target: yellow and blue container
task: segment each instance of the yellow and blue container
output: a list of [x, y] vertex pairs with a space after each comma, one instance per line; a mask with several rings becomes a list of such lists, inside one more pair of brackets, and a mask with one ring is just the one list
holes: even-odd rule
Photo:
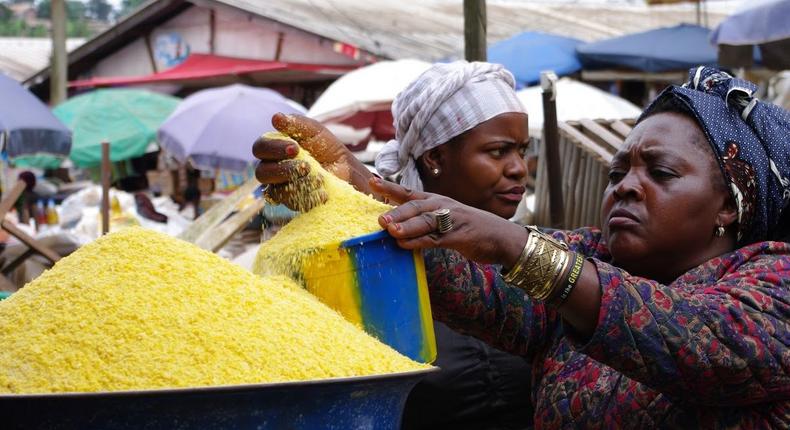
[[361, 327], [367, 332], [413, 360], [428, 363], [436, 359], [436, 347], [423, 258], [421, 252], [402, 249], [385, 230], [375, 233], [356, 237], [324, 248], [306, 260], [303, 266], [302, 275], [306, 288], [323, 302], [341, 313], [345, 318]]

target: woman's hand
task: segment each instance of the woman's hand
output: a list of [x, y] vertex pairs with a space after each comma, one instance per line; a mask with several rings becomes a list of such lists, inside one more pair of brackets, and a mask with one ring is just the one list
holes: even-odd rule
[[[372, 191], [389, 199], [390, 203], [395, 203], [401, 205], [379, 217], [379, 224], [397, 239], [400, 246], [407, 249], [428, 248], [446, 248], [458, 251], [466, 258], [481, 263], [500, 264], [508, 268], [516, 262], [527, 240], [528, 233], [524, 228], [491, 213], [467, 206], [445, 196], [409, 190], [399, 185], [376, 178], [370, 180]], [[433, 212], [440, 209], [448, 209], [454, 227], [447, 233], [438, 233], [437, 220]]]
[[278, 112], [272, 118], [272, 124], [277, 130], [298, 142], [299, 146], [287, 141], [260, 137], [254, 142], [252, 150], [254, 156], [260, 160], [256, 170], [256, 177], [260, 182], [269, 186], [267, 193], [271, 199], [298, 210], [306, 210], [310, 207], [303, 207], [305, 202], [318, 202], [325, 201], [326, 197], [320, 189], [321, 183], [314, 180], [308, 180], [310, 169], [306, 163], [300, 161], [292, 160], [298, 153], [300, 146], [306, 150], [328, 171], [351, 184], [358, 190], [367, 194], [371, 192], [367, 182], [372, 175], [351, 153], [346, 146], [317, 121], [300, 115], [287, 115]]

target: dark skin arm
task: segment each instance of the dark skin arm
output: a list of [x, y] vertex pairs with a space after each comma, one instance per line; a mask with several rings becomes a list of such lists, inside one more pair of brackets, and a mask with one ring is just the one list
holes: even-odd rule
[[[449, 198], [434, 194], [409, 190], [396, 184], [373, 177], [369, 185], [374, 191], [400, 206], [380, 216], [379, 222], [398, 242], [401, 247], [408, 249], [433, 248], [444, 248], [456, 250], [469, 259], [480, 263], [499, 264], [506, 268], [512, 267], [520, 255], [527, 240], [528, 232], [522, 227], [490, 213], [461, 204]], [[592, 336], [597, 324], [602, 295], [596, 270], [591, 263], [585, 261], [580, 279], [568, 299], [558, 310], [566, 322], [570, 324], [584, 340]], [[436, 233], [436, 221], [431, 212], [442, 208], [450, 209], [454, 227], [450, 232], [443, 234]]]

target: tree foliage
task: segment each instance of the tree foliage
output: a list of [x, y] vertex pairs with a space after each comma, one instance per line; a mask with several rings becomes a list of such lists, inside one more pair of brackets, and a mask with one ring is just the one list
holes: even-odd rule
[[120, 5], [120, 9], [117, 14], [119, 18], [127, 15], [147, 0], [122, 0]]
[[88, 0], [86, 5], [87, 7], [87, 15], [91, 18], [100, 21], [104, 22], [108, 22], [113, 10], [112, 6], [105, 0]]
[[[91, 0], [91, 3], [87, 4], [80, 0], [65, 0], [67, 20], [66, 26], [67, 32], [67, 37], [90, 37], [93, 33], [88, 20], [94, 16], [103, 17], [106, 22], [112, 13], [112, 8], [106, 0]], [[0, 36], [33, 37], [49, 37], [49, 31], [45, 22], [27, 22], [14, 16], [8, 5], [15, 3], [29, 3], [29, 1], [7, 0], [0, 0]], [[45, 21], [51, 19], [51, 0], [36, 0], [34, 7], [36, 12], [36, 19]], [[94, 7], [89, 12], [89, 6]]]

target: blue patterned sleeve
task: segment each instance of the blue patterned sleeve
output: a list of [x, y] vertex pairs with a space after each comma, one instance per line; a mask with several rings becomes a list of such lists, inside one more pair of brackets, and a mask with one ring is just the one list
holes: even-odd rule
[[790, 244], [776, 242], [762, 242], [714, 259], [688, 272], [669, 285], [663, 285], [643, 278], [635, 277], [607, 263], [594, 259], [602, 289], [602, 305], [596, 331], [586, 344], [572, 342], [577, 350], [643, 384], [673, 397], [697, 404], [721, 406], [726, 405], [745, 405], [774, 400], [790, 398]]

